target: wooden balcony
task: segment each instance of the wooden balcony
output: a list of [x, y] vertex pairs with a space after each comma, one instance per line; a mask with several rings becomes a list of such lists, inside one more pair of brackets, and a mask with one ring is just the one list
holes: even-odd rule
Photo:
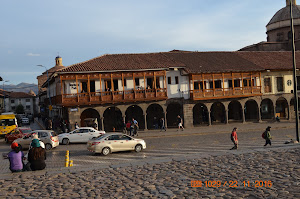
[[[135, 102], [140, 101], [163, 100], [167, 99], [167, 91], [166, 87], [161, 89], [150, 89], [136, 90], [116, 91], [94, 92], [88, 93], [66, 94], [56, 96], [51, 98], [52, 105], [57, 105], [69, 107], [71, 106], [86, 105], [110, 104], [117, 103]], [[48, 98], [45, 102], [48, 103]]]
[[229, 98], [248, 97], [260, 95], [262, 95], [260, 86], [255, 86], [251, 87], [246, 87], [226, 88], [207, 89], [201, 90], [203, 89], [197, 90], [191, 90], [190, 93], [190, 98], [193, 100], [201, 100], [216, 99]]

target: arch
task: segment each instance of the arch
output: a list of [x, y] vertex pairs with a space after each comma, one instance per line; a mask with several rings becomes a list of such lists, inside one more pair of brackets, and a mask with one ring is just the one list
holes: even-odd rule
[[271, 99], [265, 98], [267, 99], [263, 99], [261, 103], [261, 119], [264, 120], [270, 119], [274, 119], [274, 107], [273, 103]]
[[252, 120], [258, 121], [259, 119], [258, 105], [256, 101], [254, 100], [248, 100], [245, 104], [244, 108], [245, 118], [246, 121], [254, 121]]
[[126, 121], [131, 121], [133, 117], [138, 123], [139, 127], [139, 129], [145, 129], [145, 121], [143, 111], [141, 107], [137, 105], [133, 105], [128, 107], [125, 113], [126, 115]]
[[193, 125], [195, 126], [204, 124], [208, 124], [208, 110], [205, 104], [201, 103], [196, 104], [193, 108]]
[[91, 124], [85, 119], [90, 118], [96, 118], [95, 122], [97, 127], [96, 128], [97, 130], [102, 129], [102, 123], [101, 125], [100, 115], [98, 111], [92, 108], [89, 108], [85, 110], [81, 113], [80, 118], [80, 126], [83, 127], [88, 126], [95, 127], [94, 124]]
[[287, 100], [283, 97], [281, 97], [277, 99], [276, 104], [276, 116], [278, 116], [282, 119], [288, 119], [289, 115], [289, 111], [288, 104]]
[[147, 115], [146, 119], [147, 121], [147, 129], [158, 129], [160, 125], [160, 119], [162, 118], [166, 119], [164, 117], [163, 107], [158, 104], [152, 104], [150, 105], [149, 105], [146, 111]]
[[222, 102], [216, 102], [212, 104], [211, 109], [211, 119], [212, 123], [214, 122], [218, 123], [222, 123], [226, 122], [225, 107]]
[[122, 131], [124, 123], [123, 125], [123, 122], [122, 113], [119, 108], [115, 107], [110, 107], [106, 109], [103, 114], [104, 119], [103, 122], [104, 126], [104, 130], [109, 132], [114, 131]]
[[236, 100], [234, 100], [230, 102], [228, 106], [228, 120], [233, 121], [243, 121], [243, 117], [242, 106], [240, 102]]
[[167, 107], [167, 115], [166, 113], [167, 120], [167, 124], [168, 128], [173, 127], [178, 127], [177, 121], [177, 117], [179, 114], [182, 118], [183, 120], [182, 113], [182, 106], [178, 103], [174, 102], [176, 103], [170, 103]]

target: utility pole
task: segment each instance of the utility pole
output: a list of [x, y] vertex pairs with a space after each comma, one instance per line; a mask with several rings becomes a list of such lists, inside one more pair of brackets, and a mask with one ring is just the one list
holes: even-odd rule
[[294, 31], [293, 20], [293, 16], [292, 12], [293, 6], [292, 0], [290, 0], [290, 20], [291, 26], [292, 44], [292, 48], [293, 66], [293, 71], [294, 89], [294, 99], [295, 103], [294, 104], [296, 119], [296, 139], [299, 143], [299, 113], [298, 106], [299, 106], [297, 90], [297, 84], [296, 67], [295, 50], [295, 44]]

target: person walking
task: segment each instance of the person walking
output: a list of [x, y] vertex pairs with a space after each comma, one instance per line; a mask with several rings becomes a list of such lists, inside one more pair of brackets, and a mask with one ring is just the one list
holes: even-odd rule
[[23, 171], [23, 161], [24, 155], [22, 151], [21, 150], [20, 146], [15, 142], [11, 144], [11, 147], [12, 151], [8, 153], [7, 158], [9, 159], [10, 165], [9, 169], [10, 167], [11, 172], [19, 172]]
[[270, 132], [271, 127], [269, 126], [268, 126], [263, 134], [265, 135], [263, 136], [266, 141], [264, 146], [267, 146], [268, 143], [271, 147], [271, 140], [272, 138]]
[[234, 144], [233, 148], [229, 149], [231, 150], [236, 149], [238, 148], [238, 144], [237, 131], [236, 133], [237, 129], [236, 127], [234, 128], [233, 129], [231, 135], [231, 139]]
[[165, 122], [164, 118], [163, 117], [160, 119], [160, 123], [161, 129], [160, 131], [164, 130], [165, 131], [166, 131]]
[[75, 123], [75, 129], [78, 129], [79, 127], [78, 123], [76, 121]]
[[133, 129], [133, 137], [134, 135], [138, 136], [138, 126], [139, 128], [138, 124], [137, 119], [136, 121], [133, 117], [132, 119]]
[[29, 151], [28, 156], [28, 160], [30, 163], [30, 167], [32, 171], [38, 170], [42, 170], [45, 169], [46, 165], [45, 163], [46, 157], [46, 150], [41, 147], [38, 139], [33, 139], [32, 143], [32, 147]]
[[184, 130], [182, 118], [181, 119], [180, 115], [177, 116], [178, 129], [179, 131], [181, 127], [183, 132], [183, 130]]

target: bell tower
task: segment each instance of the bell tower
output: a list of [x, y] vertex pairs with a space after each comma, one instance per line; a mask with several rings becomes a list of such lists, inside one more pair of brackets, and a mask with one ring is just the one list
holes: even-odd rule
[[63, 66], [62, 62], [62, 58], [59, 56], [58, 56], [55, 58], [56, 66]]
[[[286, 0], [286, 6], [290, 6], [290, 0]], [[296, 5], [296, 0], [292, 0], [292, 4], [295, 5]]]

